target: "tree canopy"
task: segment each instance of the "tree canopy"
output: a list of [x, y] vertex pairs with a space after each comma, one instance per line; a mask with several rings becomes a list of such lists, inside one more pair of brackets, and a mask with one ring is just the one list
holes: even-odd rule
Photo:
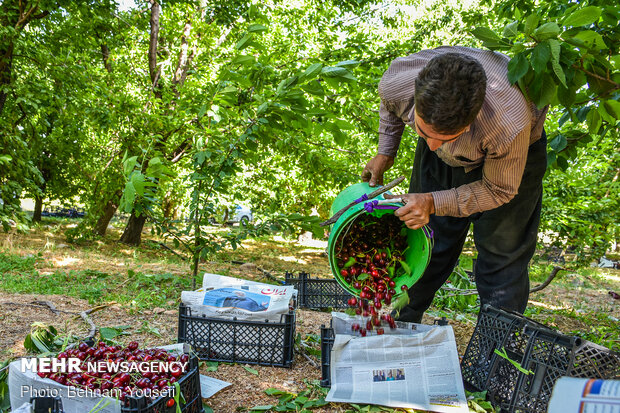
[[[539, 107], [551, 104], [546, 126], [550, 142], [542, 228], [558, 243], [573, 246], [584, 254], [601, 255], [618, 236], [618, 173], [620, 169], [617, 122], [620, 117], [618, 34], [619, 6], [596, 0], [578, 3], [486, 0], [468, 5], [436, 2], [425, 8], [419, 1], [380, 3], [363, 0], [305, 0], [296, 2], [198, 1], [138, 1], [136, 7], [122, 11], [115, 2], [85, 1], [5, 0], [0, 6], [0, 218], [6, 230], [11, 220], [28, 223], [19, 206], [22, 197], [36, 198], [38, 206], [53, 201], [83, 204], [88, 213], [84, 222], [67, 235], [73, 240], [104, 235], [111, 216], [119, 209], [130, 216], [121, 241], [136, 245], [147, 219], [161, 232], [200, 257], [215, 247], [200, 229], [223, 208], [242, 202], [258, 213], [264, 225], [248, 228], [246, 235], [274, 228], [300, 228], [318, 231], [317, 222], [327, 217], [332, 199], [345, 187], [359, 180], [360, 169], [376, 150], [379, 100], [376, 85], [393, 58], [444, 44], [491, 48], [510, 55], [509, 78]], [[390, 176], [409, 175], [414, 150], [402, 150]], [[404, 134], [402, 148], [415, 148], [412, 132]]]

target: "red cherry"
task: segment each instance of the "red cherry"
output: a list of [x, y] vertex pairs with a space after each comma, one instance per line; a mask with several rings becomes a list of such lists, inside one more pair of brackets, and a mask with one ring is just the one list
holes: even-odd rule
[[175, 402], [175, 400], [173, 399], [168, 399], [170, 400], [167, 400], [166, 405], [168, 408], [169, 406], [169, 408], [174, 406]]
[[409, 288], [405, 285], [402, 285], [401, 288], [402, 291], [407, 291], [408, 289]]

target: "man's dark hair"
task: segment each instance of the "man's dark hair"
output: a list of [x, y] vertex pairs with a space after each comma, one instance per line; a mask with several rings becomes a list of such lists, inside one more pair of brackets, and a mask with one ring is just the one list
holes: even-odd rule
[[421, 71], [415, 81], [415, 108], [418, 115], [438, 133], [449, 134], [457, 133], [474, 121], [484, 101], [486, 88], [486, 75], [480, 63], [475, 59], [460, 53], [445, 53], [431, 59]]

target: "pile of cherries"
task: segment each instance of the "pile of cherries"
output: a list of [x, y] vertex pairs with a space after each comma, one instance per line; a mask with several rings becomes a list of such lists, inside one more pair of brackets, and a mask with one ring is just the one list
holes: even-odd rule
[[[57, 359], [77, 358], [82, 361], [79, 366], [82, 372], [71, 372], [67, 373], [57, 372], [37, 372], [38, 376], [50, 379], [64, 385], [91, 390], [95, 392], [111, 391], [118, 389], [114, 394], [120, 394], [119, 399], [127, 405], [129, 404], [128, 396], [145, 395], [151, 402], [153, 398], [147, 395], [152, 394], [165, 394], [167, 390], [172, 395], [172, 387], [186, 371], [189, 361], [189, 354], [174, 355], [162, 349], [139, 349], [139, 342], [132, 341], [125, 347], [108, 345], [101, 340], [96, 346], [90, 346], [82, 341], [76, 348], [69, 349], [58, 354]], [[89, 363], [95, 363], [99, 366], [105, 366], [106, 361], [112, 363], [154, 363], [158, 362], [165, 363], [177, 362], [170, 369], [156, 373], [151, 371], [140, 372], [138, 368], [129, 368], [130, 372], [117, 371], [119, 372], [109, 371], [105, 368], [99, 369], [104, 371], [88, 371]], [[172, 397], [166, 401], [167, 407], [173, 407], [176, 401]]]
[[[341, 232], [337, 240], [335, 251], [338, 268], [343, 279], [353, 288], [359, 292], [359, 298], [351, 297], [348, 301], [349, 306], [354, 309], [355, 314], [369, 317], [364, 327], [356, 323], [352, 324], [352, 330], [363, 336], [374, 329], [378, 335], [383, 334], [382, 321], [388, 324], [391, 329], [396, 328], [394, 318], [388, 314], [380, 314], [381, 309], [392, 304], [392, 300], [397, 294], [395, 287], [397, 278], [406, 274], [403, 262], [404, 253], [407, 247], [406, 227], [394, 214], [385, 214], [378, 218], [368, 214], [363, 214], [356, 219], [347, 230]], [[406, 294], [407, 286], [403, 285], [400, 293]]]

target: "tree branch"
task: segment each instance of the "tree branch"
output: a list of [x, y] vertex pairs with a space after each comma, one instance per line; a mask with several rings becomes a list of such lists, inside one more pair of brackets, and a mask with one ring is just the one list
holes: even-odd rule
[[530, 288], [530, 293], [540, 291], [548, 286], [552, 281], [560, 270], [565, 270], [565, 268], [557, 266], [555, 266], [546, 280], [541, 284], [531, 289]]
[[150, 25], [151, 31], [150, 35], [148, 57], [150, 79], [151, 79], [153, 90], [157, 89], [160, 69], [157, 65], [157, 52], [161, 9], [156, 0], [151, 0], [151, 10]]

